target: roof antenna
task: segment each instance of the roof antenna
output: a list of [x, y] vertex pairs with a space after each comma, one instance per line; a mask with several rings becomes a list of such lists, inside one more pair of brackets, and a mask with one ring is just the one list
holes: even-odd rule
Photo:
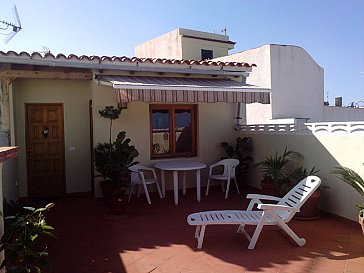
[[[7, 43], [22, 29], [21, 24], [17, 10], [16, 5], [14, 5], [13, 12], [13, 16], [16, 22], [17, 23], [12, 23], [2, 20], [0, 20], [0, 30], [4, 30], [5, 31], [9, 29], [10, 26], [10, 32], [2, 34], [7, 36], [4, 38], [4, 42]], [[4, 26], [1, 26], [2, 25]]]
[[219, 33], [224, 33], [225, 37], [227, 34], [227, 29], [225, 26], [224, 28], [217, 31], [217, 33], [214, 29], [214, 34]]

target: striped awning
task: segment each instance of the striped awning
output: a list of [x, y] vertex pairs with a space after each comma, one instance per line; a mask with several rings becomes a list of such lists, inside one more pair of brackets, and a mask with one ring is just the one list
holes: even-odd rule
[[234, 103], [238, 102], [247, 103], [256, 103], [270, 104], [270, 90], [250, 85], [244, 84], [240, 82], [229, 79], [212, 79], [190, 78], [162, 77], [122, 76], [103, 76], [98, 80], [102, 84], [112, 85], [116, 91], [118, 103], [123, 103], [131, 101], [156, 102], [175, 103], [181, 102], [186, 103], [194, 103], [203, 102], [212, 103], [219, 102]]

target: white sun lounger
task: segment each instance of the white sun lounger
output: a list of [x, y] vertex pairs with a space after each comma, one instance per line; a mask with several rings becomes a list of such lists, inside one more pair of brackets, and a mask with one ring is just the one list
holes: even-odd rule
[[[271, 196], [255, 194], [248, 194], [247, 198], [251, 200], [248, 206], [247, 210], [231, 210], [209, 211], [201, 212], [190, 214], [187, 218], [188, 225], [196, 225], [195, 237], [198, 241], [197, 248], [202, 248], [205, 231], [207, 225], [239, 225], [237, 232], [244, 234], [250, 242], [248, 248], [253, 250], [264, 225], [277, 225], [283, 230], [300, 246], [305, 245], [306, 241], [304, 238], [299, 238], [290, 228], [287, 224], [292, 218], [296, 212], [299, 212], [300, 208], [305, 202], [319, 186], [321, 182], [320, 178], [313, 176], [309, 176], [300, 182], [282, 198]], [[252, 237], [248, 234], [244, 228], [245, 225], [255, 225], [257, 226]], [[262, 200], [267, 200], [279, 202], [276, 204], [263, 204]], [[259, 210], [252, 210], [256, 204]]]

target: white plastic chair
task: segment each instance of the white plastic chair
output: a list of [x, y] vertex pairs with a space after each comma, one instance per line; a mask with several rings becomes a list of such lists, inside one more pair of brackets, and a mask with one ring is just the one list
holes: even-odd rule
[[[151, 204], [151, 202], [149, 194], [147, 187], [147, 185], [153, 184], [157, 184], [156, 185], [160, 198], [162, 198], [162, 196], [160, 188], [156, 174], [154, 169], [152, 168], [146, 167], [139, 164], [137, 164], [130, 167], [128, 168], [131, 172], [131, 185], [130, 190], [129, 197], [128, 201], [130, 201], [131, 196], [134, 186], [137, 186], [137, 196], [139, 197], [140, 195], [141, 187], [143, 187], [148, 203]], [[144, 172], [148, 172], [152, 173], [150, 178], [146, 178], [144, 174]]]
[[[201, 212], [190, 214], [187, 218], [188, 225], [196, 225], [195, 237], [198, 241], [197, 249], [202, 247], [205, 231], [207, 225], [239, 225], [237, 232], [243, 233], [250, 242], [248, 248], [253, 250], [264, 225], [277, 225], [284, 231], [300, 246], [305, 245], [306, 241], [304, 238], [299, 238], [290, 228], [287, 224], [293, 217], [296, 212], [299, 212], [300, 208], [319, 186], [321, 182], [320, 178], [315, 176], [308, 176], [299, 183], [282, 198], [256, 194], [248, 194], [247, 198], [251, 199], [249, 204], [247, 210], [231, 210], [209, 211]], [[245, 225], [256, 225], [256, 229], [252, 237], [244, 230]], [[267, 200], [279, 202], [276, 204], [263, 204], [261, 200]], [[252, 210], [256, 204], [259, 210]]]
[[[206, 197], [208, 194], [211, 179], [212, 180], [220, 180], [222, 184], [222, 188], [223, 192], [225, 191], [224, 182], [228, 183], [227, 184], [226, 188], [225, 199], [227, 199], [229, 193], [230, 181], [234, 180], [238, 194], [240, 193], [239, 190], [236, 178], [235, 171], [239, 163], [239, 159], [224, 159], [214, 164], [210, 165], [209, 175], [208, 178], [206, 192]], [[214, 169], [219, 166], [223, 166], [223, 173], [221, 174], [214, 174]]]

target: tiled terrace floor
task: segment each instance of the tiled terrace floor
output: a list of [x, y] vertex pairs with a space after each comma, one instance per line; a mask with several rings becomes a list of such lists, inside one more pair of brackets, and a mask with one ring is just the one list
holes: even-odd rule
[[190, 212], [215, 209], [246, 209], [245, 195], [232, 192], [226, 201], [218, 188], [212, 190], [208, 197], [203, 196], [201, 202], [197, 203], [194, 191], [188, 191], [186, 196], [180, 196], [180, 204], [176, 207], [173, 202], [173, 192], [167, 192], [166, 198], [160, 199], [156, 195], [152, 195], [152, 205], [148, 205], [144, 196], [139, 199], [134, 197], [129, 204], [127, 214], [122, 216], [112, 216], [101, 201], [85, 197], [67, 198], [55, 202], [56, 206], [47, 217], [48, 222], [55, 227], [56, 239], [50, 238], [48, 243], [53, 273], [107, 273], [126, 272], [130, 273], [163, 272], [199, 273], [212, 272], [224, 273], [255, 272], [319, 272], [323, 273], [348, 272], [364, 273], [364, 238], [359, 225], [355, 222], [323, 214], [317, 221], [303, 221], [291, 220], [290, 225], [297, 234], [306, 238], [307, 243], [303, 248], [295, 245], [276, 227], [265, 227], [254, 250], [247, 250], [248, 243], [244, 236], [237, 234], [235, 226], [212, 226], [207, 228], [203, 249], [197, 250], [194, 235], [194, 228], [186, 224], [186, 217]]

